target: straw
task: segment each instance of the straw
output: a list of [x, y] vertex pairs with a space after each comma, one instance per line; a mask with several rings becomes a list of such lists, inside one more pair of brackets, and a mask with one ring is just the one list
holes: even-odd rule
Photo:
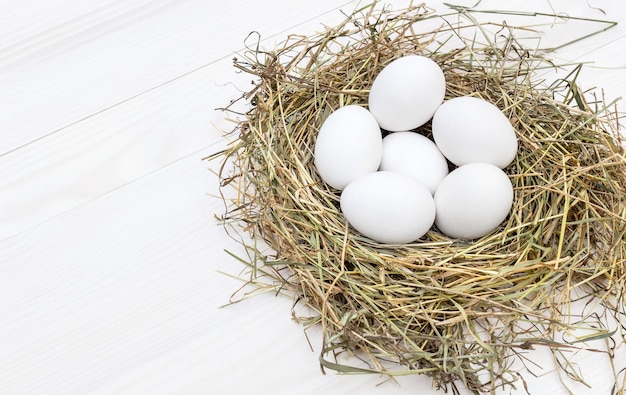
[[[545, 346], [552, 351], [563, 375], [584, 383], [585, 377], [567, 357], [570, 350], [601, 352], [586, 342], [625, 336], [626, 230], [626, 165], [615, 102], [588, 101], [576, 84], [577, 71], [543, 88], [537, 74], [556, 67], [540, 48], [525, 48], [516, 35], [533, 29], [481, 22], [471, 9], [455, 7], [450, 14], [438, 14], [421, 4], [391, 11], [375, 3], [354, 11], [342, 23], [310, 36], [292, 35], [272, 51], [263, 51], [256, 42], [233, 65], [256, 80], [253, 88], [239, 99], [250, 106], [227, 137], [232, 143], [207, 159], [223, 161], [219, 175], [227, 209], [220, 219], [245, 248], [249, 256], [236, 258], [249, 273], [242, 296], [267, 291], [288, 295], [294, 300], [293, 315], [306, 328], [321, 326], [323, 334], [320, 367], [344, 373], [373, 373], [391, 376], [426, 373], [437, 387], [455, 389], [458, 381], [474, 393], [492, 393], [498, 388], [523, 385], [524, 374], [518, 374], [519, 364], [529, 367], [528, 350]], [[520, 148], [514, 162], [505, 169], [514, 187], [514, 204], [510, 215], [498, 229], [482, 238], [468, 242], [449, 238], [433, 229], [413, 244], [383, 245], [361, 235], [349, 226], [339, 208], [339, 192], [323, 183], [314, 168], [312, 148], [321, 123], [334, 110], [346, 104], [367, 105], [368, 88], [379, 71], [392, 60], [407, 54], [423, 54], [438, 62], [447, 77], [447, 98], [465, 95], [478, 96], [498, 106], [515, 126]], [[576, 306], [593, 303], [597, 310], [576, 311]], [[624, 386], [615, 366], [616, 389]], [[416, 131], [430, 137], [429, 124]]]

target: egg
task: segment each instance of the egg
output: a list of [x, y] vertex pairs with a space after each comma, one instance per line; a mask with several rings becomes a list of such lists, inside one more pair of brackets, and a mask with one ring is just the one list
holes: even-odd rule
[[368, 99], [368, 107], [377, 120], [381, 128], [392, 132], [412, 130], [424, 124], [431, 119], [435, 111], [443, 101], [446, 87], [444, 74], [439, 65], [427, 57], [416, 55], [408, 55], [392, 61], [381, 70], [372, 83]]
[[448, 163], [433, 141], [423, 135], [413, 132], [399, 132], [392, 133], [383, 138], [383, 152], [380, 166], [380, 170], [386, 170], [398, 172], [412, 177], [419, 183], [423, 185], [433, 194], [439, 184], [448, 173]]
[[435, 207], [433, 198], [428, 189], [414, 181], [411, 177], [391, 171], [380, 171], [362, 176], [348, 185], [341, 193], [340, 202], [341, 210], [350, 225], [364, 236], [381, 243], [398, 244], [407, 243], [417, 240], [428, 232], [434, 222], [435, 216]]
[[442, 232], [452, 238], [467, 239], [474, 239], [484, 236], [496, 229], [504, 220], [510, 212], [513, 201], [513, 187], [508, 177], [503, 170], [492, 164], [480, 162], [475, 162], [458, 167], [447, 175], [439, 185], [434, 196], [436, 211], [435, 225]]
[[321, 125], [314, 147], [314, 163], [322, 180], [332, 187], [341, 190], [354, 180], [366, 174], [377, 171], [382, 157], [382, 136], [380, 128], [375, 118], [366, 108], [356, 105], [347, 105], [332, 112]]
[[518, 144], [514, 129], [505, 115], [494, 105], [482, 99], [468, 96], [463, 96], [447, 100], [435, 112], [432, 121], [432, 132], [434, 141], [446, 158], [456, 165], [460, 166], [474, 162], [483, 162], [490, 163], [502, 169], [509, 165], [515, 157], [518, 148]]

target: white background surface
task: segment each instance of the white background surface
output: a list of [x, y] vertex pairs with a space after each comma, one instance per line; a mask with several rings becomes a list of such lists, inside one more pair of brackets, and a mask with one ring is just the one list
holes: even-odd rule
[[[0, 394], [348, 394], [437, 394], [426, 377], [408, 377], [382, 384], [384, 377], [321, 375], [318, 364], [319, 332], [309, 331], [313, 352], [301, 327], [290, 319], [291, 300], [264, 294], [220, 310], [241, 284], [219, 272], [239, 274], [243, 267], [223, 251], [238, 249], [212, 216], [223, 211], [222, 203], [209, 195], [217, 193], [217, 179], [208, 169], [217, 166], [200, 160], [223, 145], [219, 131], [232, 128], [217, 109], [249, 88], [249, 78], [235, 75], [231, 60], [249, 32], [259, 31], [268, 49], [291, 33], [311, 33], [344, 18], [337, 8], [350, 12], [357, 2], [310, 1], [106, 0], [95, 2], [76, 0], [0, 0]], [[579, 80], [584, 88], [604, 88], [608, 99], [626, 95], [626, 2], [620, 0], [531, 0], [522, 2], [482, 2], [479, 8], [541, 11], [621, 21], [617, 27], [555, 53], [557, 61], [589, 61]], [[571, 385], [576, 394], [608, 394], [613, 383], [605, 355], [584, 355], [583, 371], [593, 389]], [[547, 363], [541, 377], [529, 381], [532, 394], [566, 394]], [[568, 33], [556, 29], [544, 37], [546, 41], [559, 39]], [[443, 10], [439, 0], [427, 4]], [[471, 5], [476, 2], [457, 0], [457, 4]], [[579, 32], [577, 24], [565, 30]], [[389, 1], [399, 8], [404, 1]]]

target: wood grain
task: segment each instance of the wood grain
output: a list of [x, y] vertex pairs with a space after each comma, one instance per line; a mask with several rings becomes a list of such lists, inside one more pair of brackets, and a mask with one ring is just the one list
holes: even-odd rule
[[[74, 23], [66, 28], [64, 17], [59, 24], [64, 27], [41, 32], [19, 43], [19, 49], [33, 47], [25, 56], [16, 56], [14, 61], [8, 60], [0, 75], [0, 85], [4, 94], [0, 97], [0, 126], [12, 133], [3, 133], [0, 139], [0, 153], [8, 152], [132, 98], [196, 69], [230, 57], [234, 51], [243, 47], [243, 40], [253, 30], [261, 31], [264, 38], [270, 38], [278, 33], [342, 5], [329, 1], [315, 3], [302, 1], [291, 3], [289, 7], [276, 1], [272, 7], [281, 7], [281, 16], [268, 24], [255, 17], [273, 10], [261, 2], [246, 2], [243, 10], [225, 2], [194, 0], [175, 1], [153, 0], [111, 19], [108, 8], [103, 7], [86, 14], [82, 19], [91, 19], [88, 30], [83, 23]], [[62, 15], [64, 8], [58, 8], [57, 13]], [[49, 41], [55, 45], [46, 46]]]
[[[4, 191], [0, 198], [0, 240], [87, 201], [214, 142], [219, 136], [215, 128], [231, 128], [215, 110], [240, 94], [239, 89], [248, 89], [249, 80], [236, 75], [230, 61], [255, 23], [255, 12], [261, 11], [252, 7], [246, 11], [253, 23], [229, 27], [237, 18], [225, 3], [185, 2], [160, 3], [160, 8], [141, 8], [142, 12], [101, 37], [89, 38], [90, 46], [83, 45], [84, 37], [79, 29], [67, 38], [65, 53], [46, 60], [28, 59], [1, 74], [0, 116], [0, 150], [0, 183]], [[309, 17], [324, 14], [307, 2], [310, 9], [300, 9], [300, 29], [319, 29], [319, 22]], [[261, 30], [269, 39], [295, 22], [287, 16]], [[335, 9], [337, 5], [329, 1], [327, 9]], [[223, 31], [229, 31], [228, 36], [220, 39]]]
[[[331, 1], [221, 2], [210, 0], [108, 0], [95, 3], [75, 0], [28, 1], [0, 0], [0, 394], [231, 394], [265, 393], [286, 394], [409, 394], [439, 394], [425, 377], [403, 377], [396, 383], [374, 376], [321, 375], [317, 359], [321, 339], [318, 327], [307, 333], [289, 317], [292, 300], [267, 293], [221, 309], [241, 283], [221, 273], [240, 275], [243, 267], [223, 251], [243, 252], [212, 217], [223, 208], [216, 197], [218, 179], [209, 171], [218, 165], [200, 160], [225, 144], [219, 131], [231, 129], [223, 114], [214, 110], [249, 87], [249, 77], [234, 74], [230, 60], [250, 31], [260, 30], [268, 48], [292, 32], [307, 33], [343, 18], [337, 8], [352, 10], [358, 2], [335, 3]], [[586, 0], [533, 0], [514, 5], [523, 11], [555, 11], [573, 15], [620, 20], [620, 25], [592, 39], [571, 45], [554, 54], [558, 60], [592, 62], [580, 76], [583, 87], [605, 88], [608, 98], [625, 95], [626, 4]], [[613, 379], [603, 354], [578, 354], [578, 359], [592, 388], [570, 385], [575, 394], [608, 394]], [[544, 367], [535, 369], [538, 378], [529, 378], [531, 393], [565, 394], [549, 358], [539, 351], [528, 356]], [[582, 27], [570, 21], [543, 35], [542, 40], [561, 39]], [[484, 9], [503, 8], [502, 3], [492, 0], [480, 3]], [[625, 367], [625, 344], [615, 350]], [[458, 0], [454, 3], [473, 6], [474, 0]], [[402, 7], [406, 1], [390, 1], [394, 7]], [[438, 0], [428, 5], [442, 7]]]

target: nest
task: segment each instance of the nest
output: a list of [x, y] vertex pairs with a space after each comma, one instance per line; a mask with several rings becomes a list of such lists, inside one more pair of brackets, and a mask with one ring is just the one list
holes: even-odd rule
[[[254, 87], [240, 99], [250, 106], [229, 135], [229, 147], [209, 158], [223, 160], [219, 176], [224, 193], [226, 212], [220, 219], [238, 230], [250, 257], [238, 259], [251, 269], [247, 282], [258, 289], [286, 293], [294, 298], [293, 314], [306, 327], [322, 327], [323, 339], [320, 362], [323, 368], [344, 372], [373, 372], [391, 375], [424, 374], [431, 376], [436, 386], [448, 387], [459, 381], [476, 394], [518, 382], [518, 363], [526, 364], [524, 354], [532, 348], [547, 347], [570, 378], [583, 381], [584, 376], [564, 360], [563, 349], [585, 349], [585, 340], [624, 336], [626, 264], [626, 159], [620, 138], [617, 111], [602, 100], [588, 100], [575, 85], [576, 70], [549, 86], [535, 80], [538, 71], [558, 67], [534, 50], [524, 49], [511, 26], [478, 23], [469, 9], [453, 9], [454, 16], [446, 19], [421, 5], [394, 11], [370, 5], [347, 16], [344, 22], [312, 36], [292, 36], [271, 52], [252, 45], [241, 59], [235, 59], [235, 67], [254, 77]], [[433, 229], [417, 242], [403, 245], [379, 244], [357, 233], [347, 223], [339, 208], [339, 192], [324, 184], [315, 171], [312, 152], [319, 127], [332, 111], [346, 104], [367, 105], [368, 90], [377, 73], [392, 60], [407, 54], [427, 55], [443, 68], [447, 82], [447, 98], [465, 95], [478, 96], [498, 106], [514, 125], [520, 144], [516, 159], [506, 170], [514, 187], [514, 206], [504, 223], [491, 234], [470, 242], [451, 239]], [[606, 319], [611, 316], [622, 331], [615, 332]], [[416, 131], [430, 136], [428, 123]]]

